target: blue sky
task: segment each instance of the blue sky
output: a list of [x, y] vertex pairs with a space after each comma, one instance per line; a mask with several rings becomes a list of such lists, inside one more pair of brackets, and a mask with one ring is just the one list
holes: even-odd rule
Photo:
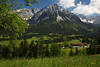
[[[31, 7], [23, 5], [22, 9], [23, 8], [36, 8], [34, 7], [41, 9], [47, 6], [58, 2], [58, 0], [38, 0], [38, 3], [36, 3]], [[20, 2], [24, 4], [25, 3], [24, 0], [18, 0], [18, 2]]]
[[[44, 8], [45, 6], [50, 5], [56, 3], [60, 2], [58, 1], [60, 0], [37, 0], [40, 2], [35, 4], [31, 7], [29, 7], [24, 5], [22, 8], [32, 8], [36, 7], [40, 9]], [[74, 1], [75, 5], [76, 5], [80, 3], [80, 1], [82, 2], [82, 4], [86, 5], [90, 3], [90, 0], [80, 0], [76, 0]], [[18, 0], [18, 2], [20, 2], [24, 4], [25, 3], [24, 0]]]
[[[34, 7], [41, 9], [47, 6], [52, 4], [57, 3], [64, 8], [71, 11], [76, 14], [80, 14], [89, 15], [100, 14], [100, 0], [37, 0], [40, 2], [35, 4], [31, 7], [29, 7], [24, 5], [22, 8], [36, 8]], [[19, 4], [19, 2], [24, 4], [25, 3], [24, 0], [17, 0], [18, 2]]]
[[75, 4], [77, 4], [81, 2], [83, 3], [81, 4], [88, 5], [90, 2], [90, 0], [75, 0]]

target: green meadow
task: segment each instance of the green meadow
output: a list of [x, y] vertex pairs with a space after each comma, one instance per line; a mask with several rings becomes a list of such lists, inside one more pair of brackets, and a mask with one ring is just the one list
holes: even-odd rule
[[48, 58], [41, 58], [35, 59], [33, 58], [29, 59], [31, 58], [27, 59], [22, 58], [20, 59], [21, 58], [15, 59], [0, 59], [0, 67], [100, 67], [100, 55], [91, 55], [89, 56], [75, 56], [71, 57], [67, 56], [63, 57], [58, 57], [52, 58], [54, 57]]
[[[51, 36], [45, 35], [33, 36], [29, 38], [26, 38], [29, 44], [31, 43], [31, 41], [35, 40], [33, 41], [46, 40], [52, 41], [51, 40], [61, 39], [62, 37], [65, 38], [63, 37], [67, 38], [63, 41], [61, 42], [55, 42], [55, 44], [63, 44], [61, 45], [68, 44], [70, 46], [71, 43], [81, 43], [81, 39], [82, 41], [81, 37], [80, 39], [75, 38], [77, 39], [67, 40], [68, 38], [66, 36], [62, 36], [59, 34], [55, 35], [57, 36], [52, 36], [55, 34], [48, 34]], [[2, 40], [0, 42], [1, 45], [8, 45], [9, 44], [9, 40]], [[16, 41], [15, 39], [15, 44], [18, 45], [22, 42], [20, 41], [23, 41], [23, 39], [17, 39]], [[79, 36], [81, 35], [71, 35], [68, 37], [74, 37]], [[2, 39], [2, 37], [0, 37], [0, 39]], [[29, 36], [30, 36], [30, 35], [29, 34]], [[54, 42], [53, 41], [53, 43], [54, 43]], [[50, 44], [50, 43], [49, 42], [49, 44]]]
[[[14, 58], [8, 59], [10, 58], [6, 59], [8, 58], [1, 58], [0, 61], [0, 67], [100, 67], [100, 55], [84, 55], [78, 54], [80, 55], [69, 56], [71, 49], [70, 47], [69, 49], [69, 47], [71, 44], [72, 43], [81, 43], [82, 38], [77, 39], [77, 38], [72, 39], [74, 38], [72, 37], [76, 37], [75, 35], [72, 35], [68, 36], [73, 38], [69, 40], [68, 40], [66, 36], [64, 36], [63, 35], [64, 40], [60, 42], [58, 41], [54, 42], [53, 44], [67, 45], [66, 44], [69, 46], [66, 48], [64, 49], [60, 49], [62, 50], [62, 54], [64, 54], [64, 55], [56, 57], [52, 57], [36, 58], [31, 57], [33, 58], [23, 58], [25, 57], [19, 58]], [[61, 39], [63, 37], [60, 35], [55, 36], [49, 35], [50, 36], [46, 35], [43, 35], [39, 36], [32, 36], [31, 38], [27, 38], [28, 45], [29, 44], [31, 44], [31, 41], [35, 40], [33, 41], [49, 40], [51, 41], [52, 39], [52, 41], [57, 39], [57, 38]], [[3, 45], [9, 45], [9, 41], [7, 40], [3, 40], [5, 41], [0, 41], [0, 44]], [[18, 45], [24, 40], [22, 39], [18, 40], [16, 40], [14, 41], [16, 45]], [[76, 49], [72, 49], [73, 52], [75, 54]], [[79, 51], [80, 49], [80, 51], [84, 49], [82, 48], [78, 48]], [[47, 44], [52, 44], [52, 42], [51, 42]], [[66, 40], [65, 38], [66, 37]]]

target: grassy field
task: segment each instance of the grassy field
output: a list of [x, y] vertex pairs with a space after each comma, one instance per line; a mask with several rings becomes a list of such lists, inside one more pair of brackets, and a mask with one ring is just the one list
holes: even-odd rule
[[[30, 44], [32, 40], [39, 40], [39, 37], [33, 37], [28, 39], [27, 40], [29, 44]], [[9, 41], [7, 40], [3, 41], [0, 41], [0, 44], [3, 45], [8, 45], [9, 43]], [[24, 40], [15, 40], [15, 44], [19, 45], [21, 42], [22, 41]]]
[[45, 58], [41, 59], [43, 58], [37, 59], [32, 59], [34, 58], [30, 59], [23, 59], [25, 58], [21, 59], [23, 58], [19, 59], [1, 59], [0, 62], [0, 67], [100, 67], [100, 55], [95, 55], [93, 56], [81, 56], [67, 57], [69, 56], [63, 57], [49, 58]]
[[[60, 36], [61, 35], [52, 37], [45, 35], [41, 35], [38, 37], [39, 36], [34, 36], [30, 38], [27, 39], [28, 43], [30, 44], [32, 40], [37, 41], [42, 39], [43, 40], [55, 40], [56, 38], [60, 38]], [[67, 44], [70, 45], [72, 43], [81, 43], [80, 39], [75, 39], [68, 41], [66, 39]], [[9, 43], [9, 41], [7, 40], [3, 40], [5, 41], [0, 41], [0, 44], [3, 45], [8, 45]], [[24, 40], [17, 40], [16, 39], [15, 44], [18, 45]], [[62, 42], [58, 42], [54, 44], [61, 44], [61, 45], [66, 43], [63, 41]], [[74, 37], [76, 35], [71, 35]]]
[[[70, 50], [72, 49], [69, 48], [65, 48], [67, 49], [62, 49], [62, 53], [63, 51], [65, 55], [63, 55], [67, 57], [58, 57], [52, 58], [54, 57], [50, 58], [40, 58], [36, 59], [32, 58], [29, 59], [27, 58], [28, 59], [24, 58], [10, 59], [0, 59], [0, 67], [100, 67], [100, 55], [96, 55], [84, 56], [77, 56], [69, 57]], [[42, 40], [40, 39], [45, 40], [52, 40], [58, 38], [60, 38], [60, 36], [61, 35], [52, 37], [45, 35], [43, 36], [39, 36], [41, 37], [35, 36], [31, 37], [33, 38], [28, 38], [27, 40], [29, 44], [30, 44], [32, 40], [36, 41], [38, 40]], [[69, 41], [65, 41], [68, 43], [69, 47], [71, 43], [81, 43], [81, 39], [73, 39]], [[10, 42], [6, 40], [4, 41], [0, 41], [0, 44], [3, 45], [8, 45], [9, 43]], [[16, 44], [18, 45], [24, 40], [16, 40]], [[63, 41], [61, 42], [55, 42], [55, 44], [61, 44], [61, 45], [66, 43]], [[73, 49], [72, 50], [75, 54], [75, 49]], [[72, 37], [76, 36], [74, 35], [70, 36]], [[79, 50], [82, 50], [82, 48], [79, 48]], [[50, 44], [52, 44], [51, 42]]]

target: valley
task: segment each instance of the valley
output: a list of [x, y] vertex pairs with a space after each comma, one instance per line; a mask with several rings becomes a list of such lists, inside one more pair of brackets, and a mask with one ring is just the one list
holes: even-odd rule
[[[57, 4], [53, 4], [51, 5], [45, 6], [44, 8], [40, 9], [36, 8], [32, 8], [28, 9], [28, 8], [13, 9], [9, 11], [8, 6], [3, 10], [6, 12], [0, 11], [3, 13], [1, 14], [0, 15], [0, 67], [44, 67], [100, 67], [100, 25], [98, 19], [99, 21], [99, 16], [93, 17], [87, 17], [83, 15], [77, 15], [66, 9], [65, 9]], [[30, 2], [25, 2], [29, 5], [31, 5]], [[1, 8], [1, 3], [0, 5], [0, 10]], [[8, 13], [7, 11], [8, 9]]]

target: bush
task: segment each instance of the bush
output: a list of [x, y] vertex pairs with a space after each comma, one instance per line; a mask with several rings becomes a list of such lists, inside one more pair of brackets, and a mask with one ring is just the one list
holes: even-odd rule
[[59, 56], [61, 53], [61, 49], [59, 45], [57, 44], [52, 44], [51, 47], [50, 51], [51, 49], [51, 56]]

